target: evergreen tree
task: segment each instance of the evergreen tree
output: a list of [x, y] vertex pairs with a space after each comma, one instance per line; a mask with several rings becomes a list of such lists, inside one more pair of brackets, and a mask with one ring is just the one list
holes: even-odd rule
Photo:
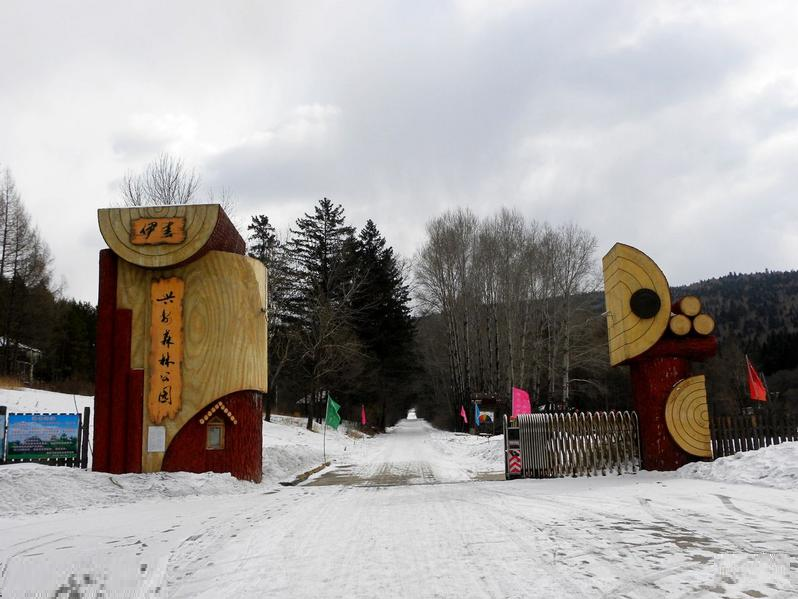
[[351, 251], [355, 229], [345, 224], [343, 207], [339, 204], [335, 206], [326, 196], [317, 205], [312, 216], [308, 214], [297, 220], [297, 229], [291, 229], [292, 237], [288, 244], [288, 249], [295, 264], [294, 269], [295, 280], [299, 285], [298, 301], [292, 303], [296, 316], [302, 316], [312, 304], [309, 298], [318, 298], [326, 302], [340, 300], [348, 281], [350, 261], [347, 251]]
[[308, 380], [308, 429], [312, 428], [316, 404], [322, 400], [322, 392], [342, 384], [343, 380], [358, 375], [360, 348], [352, 329], [354, 319], [352, 299], [356, 295], [360, 283], [353, 271], [354, 228], [346, 224], [342, 205], [335, 205], [327, 198], [323, 198], [310, 214], [299, 219], [286, 248], [290, 259], [287, 271], [292, 287], [285, 300], [285, 320], [296, 343], [296, 363]]
[[55, 298], [51, 289], [50, 255], [48, 245], [42, 240], [21, 200], [10, 171], [6, 169], [0, 181], [0, 373], [16, 374], [20, 343], [39, 349], [45, 344], [49, 329], [48, 310]]
[[354, 324], [355, 330], [369, 360], [368, 374], [358, 387], [364, 403], [371, 404], [372, 410], [378, 412], [381, 428], [385, 427], [389, 403], [399, 411], [406, 411], [409, 387], [408, 382], [416, 362], [413, 347], [414, 326], [409, 307], [410, 300], [408, 288], [392, 248], [386, 246], [386, 241], [372, 220], [368, 220], [358, 236], [355, 253], [357, 275], [363, 282], [353, 300], [353, 308], [357, 318]]
[[269, 221], [268, 215], [257, 215], [252, 217], [251, 222], [246, 229], [251, 232], [249, 239], [249, 250], [248, 255], [260, 261], [269, 269], [272, 263], [276, 258], [281, 246], [275, 230]]
[[285, 306], [290, 284], [286, 264], [284, 247], [266, 215], [252, 216], [251, 223], [247, 228], [251, 233], [249, 237], [249, 256], [258, 260], [264, 264], [267, 270], [267, 282], [266, 286], [267, 302], [268, 375], [268, 389], [264, 408], [266, 421], [270, 420], [272, 406], [274, 405], [279, 377], [287, 363], [291, 346], [291, 336], [286, 321]]
[[70, 299], [59, 299], [53, 304], [50, 340], [43, 348], [44, 354], [36, 369], [38, 378], [51, 383], [59, 383], [59, 387], [67, 392], [92, 394], [94, 375], [97, 308], [91, 304]]

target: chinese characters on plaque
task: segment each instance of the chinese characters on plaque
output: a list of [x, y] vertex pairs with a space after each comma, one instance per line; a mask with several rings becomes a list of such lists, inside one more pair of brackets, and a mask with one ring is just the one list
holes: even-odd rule
[[151, 286], [150, 358], [149, 362], [150, 378], [148, 397], [148, 404], [150, 419], [157, 424], [165, 418], [174, 418], [181, 406], [182, 377], [181, 368], [183, 349], [182, 311], [184, 292], [184, 281], [176, 277], [154, 280]]
[[146, 245], [179, 244], [185, 241], [186, 236], [185, 223], [185, 217], [175, 217], [171, 218], [140, 218], [131, 220], [130, 239], [131, 243], [135, 245]]

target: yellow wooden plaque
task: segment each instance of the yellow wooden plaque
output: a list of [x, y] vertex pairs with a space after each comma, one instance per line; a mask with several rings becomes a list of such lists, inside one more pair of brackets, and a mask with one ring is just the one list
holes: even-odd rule
[[131, 220], [130, 235], [130, 242], [135, 245], [174, 245], [184, 243], [186, 236], [185, 217], [176, 217], [167, 218], [139, 218]]
[[673, 439], [685, 452], [698, 457], [711, 457], [712, 453], [706, 388], [704, 375], [698, 375], [683, 380], [675, 385], [668, 398], [665, 409], [666, 425]]
[[151, 421], [157, 424], [166, 418], [174, 418], [181, 408], [182, 392], [183, 330], [183, 316], [184, 280], [175, 277], [151, 281], [151, 311], [149, 371], [148, 410]]
[[[669, 287], [666, 278], [659, 268], [646, 254], [635, 248], [618, 242], [603, 258], [603, 267], [606, 308], [608, 312], [608, 340], [611, 365], [615, 366], [648, 350], [661, 338], [668, 325], [671, 313], [671, 303]], [[641, 289], [659, 298], [659, 307], [655, 313], [649, 317], [638, 316], [632, 309], [633, 295]]]

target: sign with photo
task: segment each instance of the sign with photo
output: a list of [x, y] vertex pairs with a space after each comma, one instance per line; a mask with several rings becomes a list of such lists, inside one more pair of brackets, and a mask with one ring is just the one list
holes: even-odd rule
[[0, 462], [4, 462], [5, 452], [5, 436], [6, 414], [7, 406], [0, 406]]
[[8, 414], [8, 443], [6, 461], [21, 460], [48, 460], [79, 459], [80, 455], [79, 441], [80, 419], [80, 414]]

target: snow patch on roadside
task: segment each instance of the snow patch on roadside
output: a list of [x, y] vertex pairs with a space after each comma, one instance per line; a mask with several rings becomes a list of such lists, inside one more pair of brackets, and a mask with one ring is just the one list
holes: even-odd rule
[[[271, 422], [263, 422], [263, 481], [276, 483], [291, 480], [298, 475], [321, 465], [324, 459], [324, 437], [323, 426], [314, 423], [314, 431], [306, 430], [306, 419], [286, 416], [274, 415]], [[342, 423], [336, 431], [328, 427], [326, 434], [326, 452], [328, 461], [339, 459], [352, 452], [356, 445], [362, 444], [364, 440], [349, 436], [360, 432], [349, 433], [346, 423]]]
[[77, 468], [60, 467], [26, 463], [0, 466], [0, 513], [4, 517], [25, 516], [58, 512], [66, 509], [79, 508], [84, 509], [131, 503], [149, 499], [155, 499], [237, 494], [258, 490], [258, 486], [252, 483], [238, 480], [227, 474], [206, 473], [198, 474], [181, 472], [167, 473], [109, 475], [105, 473], [88, 472]]
[[468, 434], [439, 431], [434, 434], [433, 438], [444, 447], [447, 454], [457, 457], [461, 464], [470, 471], [476, 473], [482, 473], [502, 471], [504, 466], [503, 461], [504, 446], [503, 441], [503, 435], [499, 435], [488, 437]]
[[[272, 422], [263, 422], [263, 481], [261, 485], [235, 479], [230, 474], [206, 473], [196, 474], [187, 472], [113, 475], [71, 468], [32, 464], [11, 464], [0, 466], [0, 514], [7, 517], [52, 513], [67, 509], [81, 509], [131, 503], [149, 499], [179, 498], [195, 496], [211, 496], [261, 492], [283, 481], [291, 481], [297, 476], [322, 464], [324, 439], [320, 427], [312, 432], [305, 429], [305, 419], [274, 415]], [[80, 413], [86, 405], [93, 408], [93, 397], [77, 396], [32, 389], [0, 389], [0, 405], [8, 406], [8, 413], [74, 413], [76, 405]], [[357, 431], [349, 432], [343, 423], [337, 431], [328, 428], [326, 435], [327, 460], [348, 456], [347, 452], [364, 443], [365, 439], [355, 439]]]
[[683, 478], [693, 478], [730, 483], [741, 483], [785, 489], [798, 489], [798, 442], [789, 442], [752, 451], [738, 453], [732, 456], [720, 458], [712, 462], [699, 462], [685, 465], [676, 472]]

